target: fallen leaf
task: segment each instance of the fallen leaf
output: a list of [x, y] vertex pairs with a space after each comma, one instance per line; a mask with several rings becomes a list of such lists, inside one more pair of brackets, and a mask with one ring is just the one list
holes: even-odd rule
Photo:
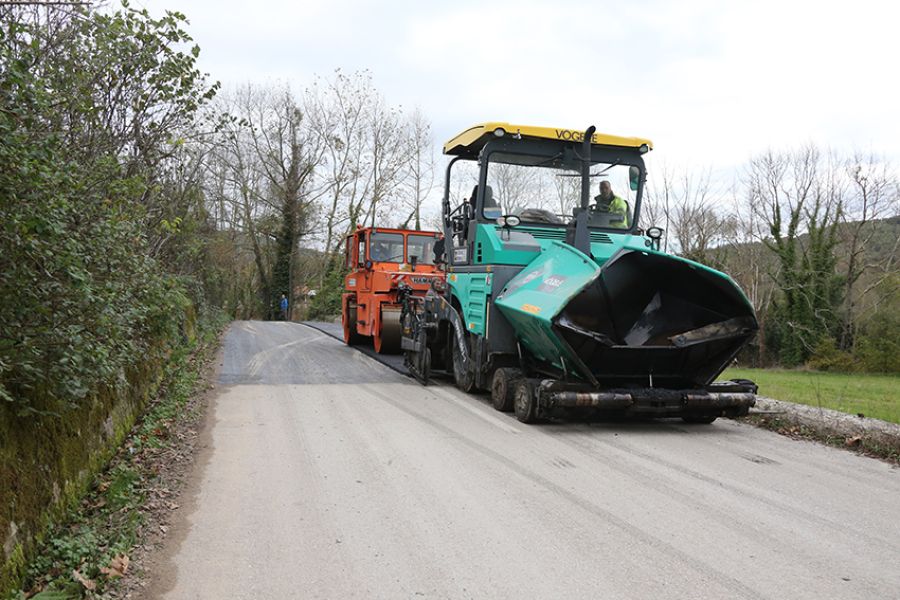
[[164, 525], [159, 525], [159, 528], [162, 533], [167, 533], [168, 529], [169, 528]]
[[96, 582], [83, 576], [76, 568], [72, 573], [73, 578], [80, 583], [86, 589], [93, 592], [96, 588]]
[[100, 572], [110, 578], [120, 577], [124, 576], [127, 571], [129, 564], [129, 557], [124, 554], [113, 557], [107, 567], [101, 567]]
[[854, 437], [850, 437], [845, 440], [845, 445], [849, 447], [854, 447], [860, 445], [861, 441], [861, 436], [852, 436]]

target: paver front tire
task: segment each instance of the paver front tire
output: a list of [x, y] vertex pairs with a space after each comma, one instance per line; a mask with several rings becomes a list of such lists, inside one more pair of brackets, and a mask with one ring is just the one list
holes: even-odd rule
[[469, 393], [475, 389], [475, 372], [464, 370], [462, 356], [455, 337], [451, 337], [449, 343], [453, 369], [454, 379], [457, 387], [464, 392]]
[[492, 380], [491, 388], [492, 404], [495, 409], [502, 412], [509, 412], [513, 410], [515, 389], [516, 384], [522, 376], [522, 372], [518, 369], [514, 368], [499, 368], [495, 370]]
[[521, 379], [515, 383], [514, 400], [514, 409], [516, 417], [520, 422], [528, 424], [533, 423], [537, 420], [537, 403], [533, 385], [526, 379]]

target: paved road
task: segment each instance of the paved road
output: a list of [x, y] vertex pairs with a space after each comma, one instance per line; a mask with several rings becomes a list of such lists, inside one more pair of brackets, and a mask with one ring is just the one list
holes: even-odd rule
[[299, 324], [237, 322], [226, 335], [220, 394], [212, 406], [211, 450], [199, 467], [180, 542], [169, 549], [151, 595], [185, 598], [900, 598], [900, 471], [880, 462], [721, 419], [711, 426], [684, 426], [680, 422], [524, 425], [491, 409], [485, 397], [469, 396], [445, 385], [425, 388], [322, 333]]
[[[358, 350], [364, 354], [373, 358], [399, 372], [408, 376], [409, 372], [404, 364], [404, 360], [402, 354], [377, 354], [374, 349], [370, 340], [366, 341], [364, 340], [354, 348]], [[316, 321], [309, 321], [303, 323], [308, 326], [328, 334], [333, 337], [343, 341], [343, 332], [342, 325], [339, 323]]]

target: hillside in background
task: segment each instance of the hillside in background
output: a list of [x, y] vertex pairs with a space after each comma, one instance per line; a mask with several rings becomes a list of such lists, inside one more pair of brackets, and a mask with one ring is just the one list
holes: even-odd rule
[[[833, 350], [853, 351], [860, 337], [867, 334], [880, 337], [892, 345], [899, 343], [900, 330], [891, 315], [900, 310], [900, 215], [861, 224], [853, 221], [836, 225], [835, 261], [833, 273], [835, 314], [828, 317], [833, 321], [827, 335], [834, 343], [834, 349], [826, 342], [826, 355]], [[784, 292], [779, 288], [778, 277], [780, 266], [778, 257], [764, 241], [741, 243], [725, 243], [688, 257], [727, 272], [737, 281], [757, 310], [761, 323], [761, 332], [756, 341], [741, 357], [745, 363], [764, 366], [780, 363], [773, 346], [779, 343], [769, 335], [769, 325], [777, 316], [777, 306]], [[856, 260], [860, 275], [851, 289], [851, 298], [845, 293], [851, 250], [851, 235], [859, 227], [865, 241]], [[813, 360], [812, 366], [854, 370], [853, 359], [844, 355], [835, 365], [818, 364]], [[810, 240], [809, 234], [800, 234], [797, 239], [801, 254], [809, 248]], [[836, 321], [845, 318], [849, 324], [844, 332]], [[887, 364], [897, 365], [896, 359]], [[893, 370], [888, 367], [875, 370]]]

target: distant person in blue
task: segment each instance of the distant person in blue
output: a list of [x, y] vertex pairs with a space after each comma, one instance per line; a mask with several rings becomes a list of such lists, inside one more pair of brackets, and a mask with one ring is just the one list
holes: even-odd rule
[[288, 319], [288, 311], [289, 303], [287, 299], [285, 294], [281, 295], [280, 305], [282, 320], [287, 321]]

